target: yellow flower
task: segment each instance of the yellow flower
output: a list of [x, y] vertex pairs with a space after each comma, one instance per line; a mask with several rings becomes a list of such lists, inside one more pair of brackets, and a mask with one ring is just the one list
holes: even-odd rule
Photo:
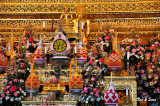
[[150, 82], [150, 86], [153, 86], [155, 84], [152, 82]]
[[153, 69], [150, 69], [149, 72], [152, 73], [153, 71]]

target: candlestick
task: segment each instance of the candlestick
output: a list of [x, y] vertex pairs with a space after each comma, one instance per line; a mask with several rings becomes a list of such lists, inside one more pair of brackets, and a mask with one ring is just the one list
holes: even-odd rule
[[46, 105], [44, 106], [47, 106], [47, 96], [46, 99]]
[[50, 106], [50, 96], [49, 98], [49, 106]]
[[126, 89], [126, 96], [128, 96], [128, 89]]
[[43, 106], [43, 97], [42, 99], [42, 106]]

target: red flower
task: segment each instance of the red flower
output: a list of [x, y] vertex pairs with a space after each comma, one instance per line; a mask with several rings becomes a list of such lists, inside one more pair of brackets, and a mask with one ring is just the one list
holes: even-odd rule
[[24, 67], [24, 63], [21, 63], [20, 67], [21, 65], [22, 69]]
[[104, 63], [104, 61], [102, 58], [100, 59], [99, 60], [100, 63]]
[[111, 37], [107, 36], [106, 35], [105, 40], [109, 40], [110, 38]]
[[96, 88], [94, 88], [94, 92], [97, 93], [100, 91]]
[[25, 33], [29, 35], [30, 33], [30, 31], [28, 31]]
[[94, 51], [94, 54], [97, 55], [99, 53], [96, 51]]
[[12, 86], [10, 89], [10, 91], [16, 91], [17, 89], [17, 87], [16, 86]]
[[32, 42], [34, 40], [32, 36], [30, 36], [29, 41], [30, 42]]

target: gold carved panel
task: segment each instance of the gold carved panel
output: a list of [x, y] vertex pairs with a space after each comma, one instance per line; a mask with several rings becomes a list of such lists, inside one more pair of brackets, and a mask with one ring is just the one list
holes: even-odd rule
[[[69, 9], [71, 13], [75, 13], [75, 9], [77, 5], [85, 5], [83, 6], [87, 9], [87, 13], [91, 14], [96, 13], [114, 12], [154, 12], [159, 12], [160, 10], [160, 1], [141, 1], [139, 2], [96, 2], [98, 3], [94, 2], [88, 3], [90, 2], [80, 3], [74, 2], [68, 3], [70, 2], [64, 3], [55, 2], [39, 3], [40, 2], [28, 3], [29, 2], [24, 3], [20, 2], [21, 3], [12, 2], [0, 3], [0, 14], [6, 14], [23, 13], [32, 13], [36, 14], [41, 13], [64, 13], [66, 8], [70, 8]], [[22, 1], [24, 0], [20, 0]], [[75, 0], [71, 0], [73, 1]]]

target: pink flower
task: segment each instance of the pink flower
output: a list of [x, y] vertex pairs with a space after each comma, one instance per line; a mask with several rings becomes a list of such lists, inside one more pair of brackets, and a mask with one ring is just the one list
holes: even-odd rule
[[97, 39], [100, 41], [102, 41], [102, 38], [100, 37]]
[[52, 83], [58, 83], [58, 79], [56, 78], [54, 78], [49, 81]]
[[95, 45], [99, 45], [99, 43], [95, 43]]
[[5, 87], [8, 89], [11, 87], [9, 86]]
[[17, 48], [19, 51], [20, 46], [18, 44]]
[[84, 92], [88, 93], [86, 92], [88, 92], [88, 88], [86, 87], [84, 87]]
[[90, 57], [90, 59], [89, 64], [93, 64], [92, 57]]
[[92, 95], [95, 93], [91, 92], [89, 93]]
[[136, 51], [136, 49], [132, 49], [132, 52], [135, 53]]
[[137, 53], [141, 55], [142, 55], [142, 51], [141, 51], [139, 52]]
[[88, 82], [89, 81], [86, 81], [86, 85]]
[[90, 86], [91, 87], [93, 87], [92, 83]]
[[148, 93], [146, 92], [142, 92], [142, 97], [146, 98], [147, 96], [148, 98]]
[[129, 49], [130, 47], [131, 46], [127, 46], [126, 49]]
[[137, 44], [134, 42], [131, 44], [134, 46]]
[[109, 40], [110, 38], [111, 37], [107, 36], [106, 35], [105, 40]]
[[106, 94], [104, 93], [106, 92], [102, 91], [103, 94]]
[[152, 78], [152, 75], [149, 74], [148, 77], [149, 79]]
[[26, 55], [27, 58], [29, 58], [29, 55]]
[[12, 80], [15, 82], [16, 82], [19, 80], [17, 79]]
[[100, 91], [96, 88], [94, 88], [94, 92], [97, 93]]
[[5, 95], [3, 94], [0, 95], [2, 96], [0, 97], [5, 98]]
[[108, 33], [107, 29], [106, 31], [105, 29], [105, 33]]
[[93, 77], [91, 77], [91, 81], [94, 81], [96, 79]]
[[14, 92], [14, 96], [17, 96], [18, 95], [17, 92]]
[[9, 85], [12, 85], [13, 84], [12, 81], [9, 81]]
[[157, 84], [158, 81], [156, 80], [154, 80], [154, 84]]
[[24, 67], [24, 63], [21, 63], [20, 67], [21, 65], [22, 69]]
[[22, 88], [20, 86], [19, 90], [22, 92]]
[[85, 74], [85, 77], [88, 73], [87, 71]]
[[28, 31], [25, 33], [29, 35], [30, 33], [30, 31]]
[[23, 73], [26, 71], [22, 70], [19, 72]]
[[102, 58], [100, 59], [99, 60], [100, 63], [104, 63], [104, 61]]
[[10, 72], [10, 74], [13, 74], [15, 72]]
[[94, 95], [97, 97], [100, 95], [97, 93]]
[[12, 86], [10, 89], [10, 91], [16, 91], [17, 89], [17, 87], [16, 86]]
[[6, 94], [9, 94], [10, 92], [11, 91], [6, 91]]

